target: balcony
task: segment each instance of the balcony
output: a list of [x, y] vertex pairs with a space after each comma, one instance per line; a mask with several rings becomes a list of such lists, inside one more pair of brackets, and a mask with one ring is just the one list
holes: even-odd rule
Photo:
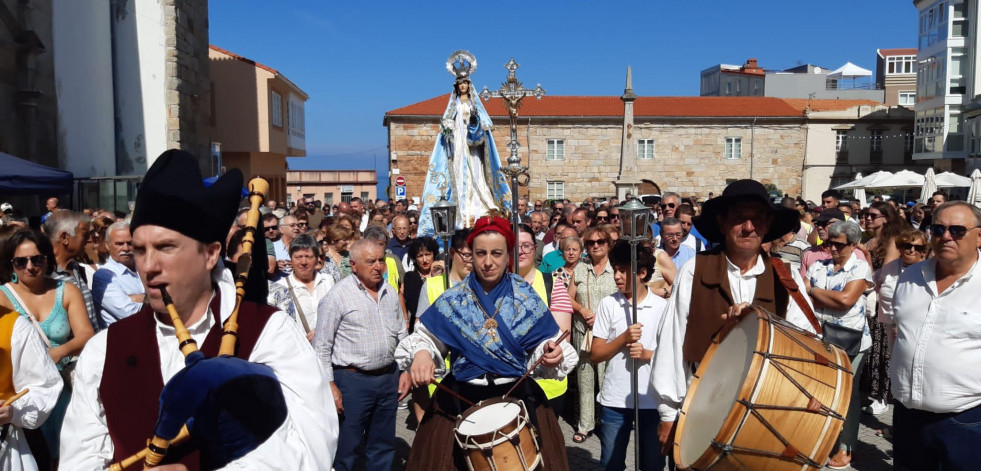
[[836, 164], [847, 164], [848, 162], [849, 153], [847, 149], [843, 149], [836, 152]]

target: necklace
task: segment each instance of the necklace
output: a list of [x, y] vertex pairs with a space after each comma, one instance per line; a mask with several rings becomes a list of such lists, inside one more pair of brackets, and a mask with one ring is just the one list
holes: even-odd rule
[[495, 318], [500, 309], [499, 305], [495, 310], [494, 315], [488, 315], [480, 302], [476, 299], [476, 295], [474, 292], [474, 302], [486, 319], [484, 323], [484, 330], [486, 330], [493, 341], [497, 341], [497, 330], [498, 324]]

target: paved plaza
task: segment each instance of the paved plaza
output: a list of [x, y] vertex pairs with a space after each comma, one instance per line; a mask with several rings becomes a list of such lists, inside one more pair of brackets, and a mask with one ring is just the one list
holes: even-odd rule
[[[859, 434], [859, 442], [855, 450], [851, 469], [858, 471], [887, 471], [892, 469], [892, 446], [889, 441], [877, 435], [876, 431], [892, 424], [892, 408], [888, 412], [877, 416], [863, 414]], [[584, 444], [574, 444], [571, 439], [574, 431], [566, 420], [562, 418], [561, 423], [565, 437], [571, 469], [577, 471], [587, 471], [600, 470], [600, 441], [594, 434]], [[414, 432], [408, 428], [406, 424], [409, 413], [407, 410], [399, 410], [397, 424], [397, 449], [396, 470], [403, 469], [408, 450], [414, 437]], [[633, 469], [632, 439], [627, 460], [627, 469]]]

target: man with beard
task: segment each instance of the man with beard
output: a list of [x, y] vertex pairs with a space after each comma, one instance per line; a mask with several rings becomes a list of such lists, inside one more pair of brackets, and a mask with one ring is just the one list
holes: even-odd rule
[[109, 257], [104, 265], [94, 275], [92, 291], [94, 300], [103, 323], [107, 326], [119, 320], [139, 312], [143, 306], [145, 295], [145, 290], [136, 269], [129, 224], [125, 222], [116, 222], [107, 228], [107, 242], [109, 250]]

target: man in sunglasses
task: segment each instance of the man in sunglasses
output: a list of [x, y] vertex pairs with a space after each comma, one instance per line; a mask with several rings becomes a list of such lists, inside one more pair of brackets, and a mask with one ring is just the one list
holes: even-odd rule
[[890, 363], [891, 390], [896, 401], [894, 413], [894, 469], [899, 471], [955, 469], [976, 469], [981, 459], [981, 372], [981, 360], [981, 310], [977, 297], [981, 289], [981, 266], [978, 262], [981, 244], [981, 209], [960, 200], [940, 205], [935, 212], [929, 229], [934, 258], [912, 266], [901, 274], [894, 294], [893, 307], [898, 334]]
[[676, 213], [681, 201], [680, 196], [674, 192], [664, 192], [662, 196], [659, 207], [658, 220], [651, 223], [652, 235], [656, 243], [660, 244], [660, 232], [661, 228], [659, 222], [664, 220], [666, 218], [675, 218]]

